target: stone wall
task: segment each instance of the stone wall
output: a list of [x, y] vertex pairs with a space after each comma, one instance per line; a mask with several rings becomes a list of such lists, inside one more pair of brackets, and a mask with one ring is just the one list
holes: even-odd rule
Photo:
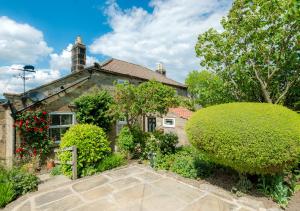
[[13, 135], [14, 131], [13, 122], [13, 118], [11, 117], [11, 113], [9, 107], [7, 106], [0, 105], [0, 163], [5, 164], [10, 166], [12, 164], [13, 156], [13, 140], [14, 142]]
[[[97, 71], [94, 71], [92, 75], [87, 71], [76, 72], [63, 78], [42, 86], [36, 89], [31, 90], [32, 93], [37, 91], [48, 98], [42, 102], [36, 103], [28, 99], [25, 102], [21, 100], [22, 95], [6, 94], [5, 96], [7, 97], [17, 110], [19, 110], [27, 106], [33, 105], [29, 110], [53, 112], [74, 112], [73, 101], [80, 96], [91, 92], [96, 89], [103, 89], [107, 90], [111, 93], [113, 93], [115, 82], [119, 79], [127, 80], [129, 83], [137, 85], [145, 81], [139, 79]], [[5, 159], [11, 160], [13, 153], [13, 126], [13, 121], [10, 115], [10, 109], [0, 105], [0, 161]], [[109, 138], [114, 146], [114, 142], [116, 134], [115, 126], [109, 135]], [[179, 95], [187, 96], [186, 89], [176, 88]], [[181, 142], [184, 143], [181, 131], [175, 131], [180, 137]], [[179, 123], [178, 130], [182, 127], [180, 125], [182, 120], [178, 119], [177, 122]], [[81, 80], [90, 76], [90, 78], [85, 81]]]
[[3, 163], [5, 161], [6, 153], [6, 125], [5, 110], [4, 106], [0, 105], [0, 163]]
[[[188, 139], [186, 135], [185, 129], [185, 125], [187, 121], [187, 119], [181, 118], [170, 112], [169, 113], [162, 117], [157, 117], [156, 120], [156, 129], [164, 129], [162, 130], [166, 133], [173, 133], [177, 134], [180, 146], [185, 145], [189, 145]], [[163, 122], [163, 118], [175, 118], [175, 127], [164, 127]], [[147, 125], [147, 120], [146, 123], [146, 128], [148, 128]]]

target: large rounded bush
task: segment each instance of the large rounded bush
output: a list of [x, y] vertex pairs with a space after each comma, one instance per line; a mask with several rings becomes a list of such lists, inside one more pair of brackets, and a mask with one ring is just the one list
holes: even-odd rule
[[[108, 155], [110, 154], [111, 150], [105, 133], [102, 128], [94, 125], [86, 124], [78, 124], [71, 127], [64, 135], [61, 141], [60, 146], [61, 149], [75, 145], [77, 148], [78, 159], [77, 157], [78, 176], [86, 175], [86, 171], [90, 171], [90, 169], [95, 169], [99, 162]], [[59, 157], [62, 163], [65, 163], [71, 160], [71, 151], [60, 152]], [[71, 170], [71, 166], [66, 164], [62, 164], [62, 169], [63, 173], [70, 176], [72, 172]]]
[[285, 168], [290, 167], [298, 162], [300, 153], [300, 115], [282, 106], [262, 103], [230, 103], [210, 107], [199, 110], [191, 117], [186, 126], [186, 131], [190, 142], [197, 148], [208, 155], [214, 162], [233, 168], [241, 173], [260, 174], [270, 174], [278, 172], [282, 172]]

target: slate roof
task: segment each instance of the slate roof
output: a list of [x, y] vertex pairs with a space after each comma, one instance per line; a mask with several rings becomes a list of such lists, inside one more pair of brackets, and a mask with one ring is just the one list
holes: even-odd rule
[[148, 80], [154, 79], [165, 84], [167, 84], [181, 87], [185, 88], [186, 86], [185, 85], [174, 80], [168, 78], [152, 70], [142, 66], [117, 59], [113, 58], [101, 64], [101, 69], [105, 70], [112, 73], [117, 73], [135, 77]]
[[188, 119], [192, 116], [193, 112], [190, 110], [186, 108], [182, 107], [178, 107], [174, 108], [171, 108], [170, 107], [169, 112], [174, 114], [181, 118]]

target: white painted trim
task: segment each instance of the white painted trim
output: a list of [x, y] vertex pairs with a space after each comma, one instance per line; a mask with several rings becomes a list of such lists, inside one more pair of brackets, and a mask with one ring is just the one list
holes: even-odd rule
[[[166, 117], [167, 118], [163, 118], [163, 127], [172, 128], [174, 128], [176, 125], [176, 118], [172, 118]], [[166, 120], [169, 119], [170, 121], [170, 119], [174, 122], [172, 123], [174, 124], [170, 125], [165, 124], [165, 120]]]
[[[49, 127], [48, 132], [50, 136], [50, 129], [61, 128], [69, 128], [73, 125], [76, 124], [76, 120], [75, 113], [73, 112], [49, 112], [49, 118], [52, 115], [72, 115], [72, 124], [66, 125], [49, 125]], [[55, 141], [55, 143], [60, 143], [61, 140], [57, 140], [59, 141]]]
[[128, 80], [124, 79], [117, 79], [117, 84], [123, 84], [128, 83]]

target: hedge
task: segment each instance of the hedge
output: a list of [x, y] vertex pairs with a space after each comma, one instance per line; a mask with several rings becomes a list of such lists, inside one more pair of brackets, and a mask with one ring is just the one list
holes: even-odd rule
[[281, 172], [287, 168], [294, 166], [299, 162], [300, 148], [300, 115], [295, 112], [284, 107], [283, 106], [263, 103], [230, 103], [228, 104], [223, 104], [202, 109], [196, 112], [187, 123], [186, 128], [187, 135], [190, 143], [210, 157], [214, 162], [222, 165], [231, 167], [241, 173], [260, 174], [271, 174]]

